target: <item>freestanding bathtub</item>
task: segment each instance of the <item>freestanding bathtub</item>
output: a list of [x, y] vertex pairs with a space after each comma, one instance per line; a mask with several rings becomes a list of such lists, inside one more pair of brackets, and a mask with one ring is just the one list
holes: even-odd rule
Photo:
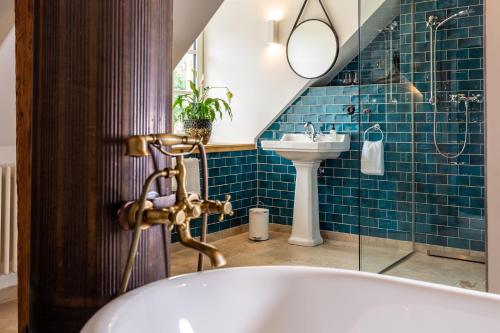
[[427, 333], [434, 332], [473, 333], [500, 332], [500, 296], [379, 275], [334, 269], [295, 267], [249, 267], [218, 270], [181, 276], [150, 284], [118, 298], [104, 307], [87, 323], [82, 332], [139, 333], [173, 332], [186, 333], [313, 333], [329, 332], [348, 333], [354, 332], [373, 333]]

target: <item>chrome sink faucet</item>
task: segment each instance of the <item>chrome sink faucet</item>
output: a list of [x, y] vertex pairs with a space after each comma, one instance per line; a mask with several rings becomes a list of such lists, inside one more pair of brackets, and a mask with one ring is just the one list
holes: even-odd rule
[[314, 125], [310, 122], [306, 122], [304, 125], [305, 130], [305, 134], [309, 137], [311, 141], [316, 142], [319, 135], [319, 132], [317, 132]]

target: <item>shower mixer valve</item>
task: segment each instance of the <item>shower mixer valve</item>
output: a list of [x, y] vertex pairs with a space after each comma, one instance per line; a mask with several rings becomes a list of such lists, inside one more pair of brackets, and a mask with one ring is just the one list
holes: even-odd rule
[[483, 99], [482, 95], [479, 94], [468, 96], [465, 94], [452, 94], [454, 95], [450, 95], [450, 102], [453, 103], [469, 102], [478, 103], [483, 103]]

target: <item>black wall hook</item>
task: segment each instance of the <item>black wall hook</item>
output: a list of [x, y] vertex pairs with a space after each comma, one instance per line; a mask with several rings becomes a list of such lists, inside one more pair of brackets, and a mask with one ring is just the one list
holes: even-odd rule
[[347, 112], [349, 115], [353, 115], [356, 111], [356, 107], [353, 105], [349, 105], [347, 108]]

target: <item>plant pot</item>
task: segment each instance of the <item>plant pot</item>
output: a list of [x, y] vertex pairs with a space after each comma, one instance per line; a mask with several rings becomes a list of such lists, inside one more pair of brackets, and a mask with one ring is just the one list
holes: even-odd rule
[[204, 144], [208, 144], [211, 136], [212, 128], [212, 122], [207, 119], [196, 119], [192, 120], [183, 120], [184, 131], [186, 135], [190, 137], [201, 138]]

